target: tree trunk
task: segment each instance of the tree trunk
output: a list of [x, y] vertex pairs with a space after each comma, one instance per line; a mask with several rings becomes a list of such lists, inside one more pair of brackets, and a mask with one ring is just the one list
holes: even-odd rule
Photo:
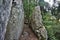
[[10, 19], [7, 26], [7, 30], [5, 38], [5, 40], [19, 40], [20, 35], [21, 35], [24, 23], [24, 14], [23, 7], [22, 0], [14, 0], [16, 1], [12, 2], [12, 6], [11, 11]]

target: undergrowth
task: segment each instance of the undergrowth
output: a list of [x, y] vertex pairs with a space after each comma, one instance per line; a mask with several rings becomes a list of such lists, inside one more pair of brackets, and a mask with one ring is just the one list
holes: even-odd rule
[[60, 37], [59, 35], [60, 35], [60, 34], [57, 34], [60, 32], [60, 23], [58, 22], [57, 24], [57, 20], [55, 16], [52, 16], [52, 14], [48, 12], [47, 14], [46, 12], [44, 16], [43, 14], [43, 22], [47, 30], [48, 34], [48, 40], [60, 40], [59, 36]]

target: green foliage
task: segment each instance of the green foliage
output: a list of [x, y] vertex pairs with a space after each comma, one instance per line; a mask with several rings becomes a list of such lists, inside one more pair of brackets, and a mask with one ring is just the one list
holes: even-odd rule
[[[59, 32], [58, 33], [60, 32], [60, 23], [58, 22], [57, 24], [57, 20], [53, 15], [52, 17], [51, 13], [45, 13], [45, 15], [43, 15], [43, 22], [48, 32], [49, 39], [47, 40], [59, 40], [60, 36], [57, 35], [60, 35], [55, 33]], [[58, 37], [59, 37], [59, 38], [58, 39]]]
[[24, 8], [26, 18], [29, 19], [31, 16], [35, 6], [35, 0], [23, 0]]
[[39, 4], [40, 6], [44, 6], [46, 3], [45, 4], [44, 0], [39, 0]]

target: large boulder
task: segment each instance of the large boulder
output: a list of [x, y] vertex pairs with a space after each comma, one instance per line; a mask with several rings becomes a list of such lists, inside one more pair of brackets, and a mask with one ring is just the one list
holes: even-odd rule
[[11, 13], [10, 18], [8, 23], [7, 28], [5, 39], [6, 40], [18, 40], [22, 32], [24, 23], [24, 14], [23, 7], [22, 0], [15, 0], [13, 3], [11, 10]]
[[47, 40], [48, 36], [47, 37], [47, 32], [42, 22], [42, 17], [40, 9], [40, 6], [36, 6], [32, 14], [31, 21], [32, 29], [35, 33], [39, 39], [40, 40]]
[[10, 14], [12, 4], [12, 0], [0, 0], [0, 40], [4, 40], [5, 37], [6, 29], [8, 22]]

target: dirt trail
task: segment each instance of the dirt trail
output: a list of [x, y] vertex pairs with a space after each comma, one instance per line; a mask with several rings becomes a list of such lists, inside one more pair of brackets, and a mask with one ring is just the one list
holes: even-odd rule
[[20, 38], [20, 40], [38, 40], [38, 39], [34, 34], [30, 28], [29, 29], [28, 24], [27, 26], [25, 23], [23, 32]]

